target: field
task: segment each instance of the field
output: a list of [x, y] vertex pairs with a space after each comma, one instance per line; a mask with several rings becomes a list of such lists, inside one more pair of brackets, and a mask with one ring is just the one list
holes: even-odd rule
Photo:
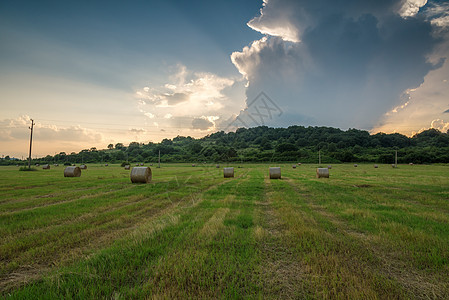
[[223, 178], [222, 170], [211, 166], [172, 164], [153, 169], [153, 181], [149, 184], [131, 184], [128, 171], [118, 166], [89, 165], [80, 178], [63, 178], [63, 166], [32, 172], [19, 172], [16, 167], [0, 167], [0, 298], [12, 299], [105, 298], [112, 299], [147, 298], [392, 298], [400, 299], [419, 298], [449, 298], [449, 165], [400, 165], [397, 170], [382, 164], [375, 170], [372, 165], [334, 165], [329, 179], [315, 179], [315, 165], [302, 165], [295, 169], [288, 164], [282, 165], [282, 180], [268, 180], [268, 165], [243, 165], [235, 170], [236, 178]]

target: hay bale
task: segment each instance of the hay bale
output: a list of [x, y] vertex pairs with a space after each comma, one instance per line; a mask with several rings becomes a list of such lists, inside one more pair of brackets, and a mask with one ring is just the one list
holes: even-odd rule
[[135, 166], [139, 166], [138, 162], [136, 165], [135, 163]]
[[148, 183], [151, 181], [152, 177], [152, 172], [150, 167], [133, 167], [130, 174], [130, 178], [132, 183]]
[[220, 168], [220, 165], [218, 164], [217, 163], [216, 168]]
[[330, 165], [329, 164], [327, 168], [329, 169], [332, 169], [332, 166]]
[[41, 166], [37, 163], [34, 165], [37, 167]]
[[81, 169], [79, 167], [73, 166], [69, 166], [65, 168], [64, 173], [64, 177], [80, 177], [81, 175]]
[[354, 164], [354, 167], [358, 167], [358, 165], [356, 164]]
[[151, 166], [153, 166], [152, 162], [150, 165]]
[[410, 167], [411, 166], [415, 165], [413, 163], [409, 163]]
[[234, 168], [232, 167], [228, 167], [223, 169], [224, 177], [225, 178], [229, 178], [234, 177]]
[[105, 164], [105, 166], [108, 166], [108, 164]]
[[296, 167], [296, 165], [292, 165], [292, 168], [295, 169]]
[[55, 168], [56, 167], [60, 166], [58, 164], [54, 164]]
[[130, 165], [125, 165], [124, 168], [126, 170], [130, 170]]
[[280, 179], [281, 177], [281, 168], [279, 167], [270, 167], [269, 170], [269, 175], [270, 179]]
[[144, 166], [144, 163], [140, 163], [140, 166]]
[[83, 170], [87, 169], [87, 166], [84, 164], [80, 166], [80, 169], [85, 169]]
[[192, 167], [195, 167], [197, 165], [193, 164], [192, 163]]
[[394, 164], [390, 165], [393, 167], [391, 168], [396, 168], [396, 165]]
[[43, 165], [42, 169], [50, 169], [50, 165], [48, 164], [44, 164], [46, 165]]
[[317, 178], [329, 178], [329, 168], [317, 168], [316, 173]]
[[375, 163], [374, 168], [378, 168], [378, 165], [376, 164]]
[[297, 163], [298, 166], [301, 166], [301, 163]]

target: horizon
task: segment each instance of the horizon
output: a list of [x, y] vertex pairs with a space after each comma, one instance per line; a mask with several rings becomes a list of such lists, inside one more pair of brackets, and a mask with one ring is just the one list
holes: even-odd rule
[[[127, 144], [125, 143], [119, 142], [112, 144], [114, 148], [109, 150], [109, 144], [102, 148], [94, 147], [88, 147], [84, 149], [77, 151], [55, 151], [53, 155], [49, 153], [41, 155], [36, 155], [32, 157], [32, 160], [37, 159], [45, 159], [46, 156], [55, 156], [64, 153], [67, 155], [75, 154], [79, 154], [86, 150], [90, 152], [94, 149], [97, 151], [124, 150], [115, 148], [116, 144], [122, 144], [124, 148], [128, 148], [132, 143], [137, 143], [141, 146], [152, 143], [156, 145], [162, 143], [162, 140], [157, 142], [140, 142], [132, 141]], [[291, 127], [303, 127], [307, 129], [310, 128], [329, 128], [341, 130], [343, 132], [347, 132], [351, 130], [354, 130], [366, 132], [371, 136], [379, 134], [384, 134], [388, 135], [393, 134], [402, 134], [397, 132], [387, 133], [381, 132], [381, 131], [374, 133], [368, 131], [355, 128], [351, 128], [345, 129], [338, 128], [325, 126], [309, 126], [295, 125], [291, 125], [287, 127], [275, 127], [265, 126], [270, 129], [288, 129]], [[176, 138], [190, 138], [194, 140], [200, 140], [212, 135], [221, 131], [217, 131], [201, 137], [181, 136], [179, 135], [175, 137], [171, 138], [163, 138], [172, 141]], [[438, 129], [434, 128], [429, 128], [416, 133], [412, 136], [405, 136], [410, 139], [414, 138], [421, 133], [425, 131], [436, 130], [443, 134], [449, 134], [449, 128], [447, 132], [443, 132]], [[11, 160], [28, 161], [28, 155], [24, 156], [21, 158], [8, 155]], [[264, 126], [263, 124], [262, 126], [252, 127], [248, 128], [242, 127], [237, 129], [250, 129]], [[236, 130], [232, 131], [225, 132], [225, 134], [232, 133], [236, 133]], [[2, 155], [2, 159], [3, 159], [5, 155]]]
[[278, 128], [293, 126], [332, 127], [346, 131], [351, 128], [376, 133], [400, 133], [410, 137], [426, 129], [434, 128], [446, 133], [449, 128], [449, 61], [449, 3], [436, 0], [397, 0], [388, 2], [345, 0], [340, 5], [328, 0], [322, 0], [311, 3], [304, 0], [253, 0], [242, 3], [236, 0], [220, 3], [198, 0], [187, 3], [173, 0], [162, 3], [153, 1], [106, 2], [55, 3], [51, 1], [0, 4], [0, 96], [2, 107], [0, 114], [0, 154], [18, 158], [28, 156], [31, 118], [35, 121], [32, 157], [76, 152], [93, 147], [103, 149], [109, 144], [158, 142], [178, 136], [203, 137], [218, 131], [262, 125]]

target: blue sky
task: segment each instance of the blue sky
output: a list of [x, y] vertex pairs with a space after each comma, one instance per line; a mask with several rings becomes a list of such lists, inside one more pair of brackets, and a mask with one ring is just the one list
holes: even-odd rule
[[[0, 5], [0, 15], [2, 31], [2, 49], [0, 60], [3, 68], [22, 69], [85, 80], [106, 85], [115, 85], [122, 88], [130, 88], [134, 84], [138, 84], [133, 76], [146, 75], [152, 78], [151, 69], [165, 68], [162, 63], [169, 65], [178, 62], [183, 62], [192, 68], [207, 71], [212, 71], [227, 75], [236, 73], [236, 69], [230, 64], [229, 53], [258, 38], [260, 34], [245, 26], [246, 22], [257, 14], [261, 5], [260, 1], [131, 1], [127, 2], [119, 1], [3, 1]], [[77, 63], [81, 59], [94, 60], [100, 70]], [[118, 70], [132, 72], [131, 76], [114, 72]], [[108, 66], [116, 69], [108, 70]]]
[[[91, 147], [104, 148], [110, 143], [149, 142], [180, 135], [200, 137], [218, 130], [230, 129], [229, 124], [284, 126], [294, 125], [328, 126], [410, 134], [431, 127], [446, 131], [449, 127], [448, 117], [449, 71], [447, 59], [449, 52], [449, 5], [447, 1], [405, 0], [351, 0], [333, 1], [329, 0], [173, 1], [0, 1], [0, 154], [20, 156], [26, 154], [29, 132], [27, 128], [30, 117], [36, 121], [35, 154], [40, 155], [76, 151]], [[272, 116], [261, 103], [250, 105], [262, 91], [280, 109]]]

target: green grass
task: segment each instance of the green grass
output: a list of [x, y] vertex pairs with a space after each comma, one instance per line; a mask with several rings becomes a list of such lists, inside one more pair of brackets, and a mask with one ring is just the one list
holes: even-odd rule
[[153, 181], [149, 184], [132, 184], [129, 179], [129, 172], [118, 166], [89, 165], [80, 178], [63, 178], [63, 166], [35, 172], [20, 172], [14, 167], [0, 167], [0, 291], [3, 298], [21, 299], [88, 298], [313, 298], [400, 298], [449, 298], [449, 166], [401, 165], [397, 170], [382, 164], [375, 170], [372, 165], [334, 165], [329, 179], [315, 179], [315, 165], [303, 165], [295, 169], [282, 164], [282, 180], [268, 180], [268, 165], [246, 165], [235, 169], [235, 178], [223, 178], [222, 170], [209, 165], [192, 168], [190, 164], [173, 164], [153, 169]]

